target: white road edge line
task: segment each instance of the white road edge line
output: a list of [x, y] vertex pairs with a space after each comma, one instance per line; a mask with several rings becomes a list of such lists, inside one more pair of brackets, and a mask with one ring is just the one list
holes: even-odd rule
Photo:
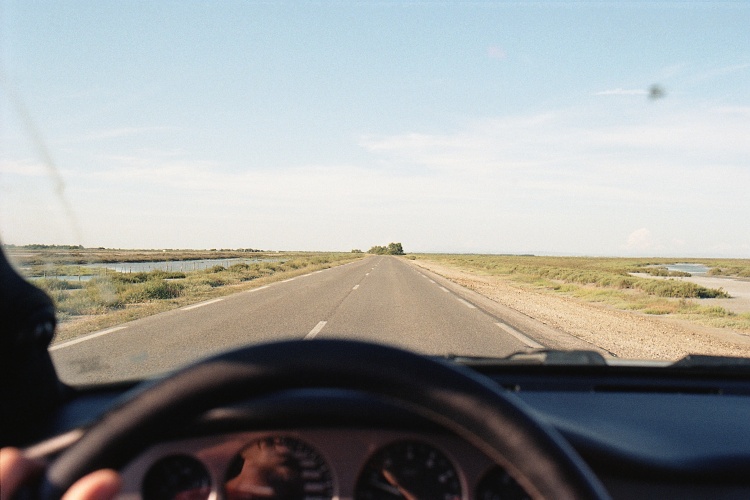
[[295, 277], [291, 278], [290, 278], [282, 281], [282, 283], [290, 282], [295, 280], [297, 278]]
[[248, 289], [247, 293], [255, 292], [261, 290], [266, 289], [270, 287], [270, 285], [265, 285], [263, 286], [249, 290]]
[[358, 289], [360, 285], [358, 284], [354, 286], [353, 289], [353, 290], [357, 290]]
[[498, 327], [507, 333], [513, 336], [523, 343], [529, 347], [534, 348], [544, 348], [544, 346], [536, 342], [520, 332], [508, 325], [501, 323], [495, 323]]
[[186, 311], [191, 310], [211, 304], [224, 300], [223, 298], [216, 298], [214, 299], [196, 304], [182, 308], [179, 310]]
[[440, 286], [440, 289], [445, 292], [449, 292], [449, 290], [442, 286]]
[[328, 321], [320, 321], [304, 338], [304, 340], [312, 340], [325, 326], [327, 322]]
[[476, 306], [463, 299], [459, 298], [457, 298], [458, 301], [462, 303], [469, 308], [474, 309], [476, 309]]
[[128, 328], [124, 326], [121, 326], [108, 329], [79, 338], [58, 344], [53, 346], [48, 349], [48, 351], [52, 351], [73, 345], [88, 340], [111, 333]]
[[431, 283], [435, 284], [435, 281], [431, 279], [429, 280], [430, 282]]

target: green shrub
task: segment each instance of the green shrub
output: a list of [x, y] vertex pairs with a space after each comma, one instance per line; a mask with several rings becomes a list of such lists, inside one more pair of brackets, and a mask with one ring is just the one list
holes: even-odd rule
[[198, 282], [201, 284], [208, 285], [213, 288], [224, 286], [226, 284], [225, 280], [222, 279], [217, 277], [207, 277], [202, 279]]
[[80, 289], [84, 286], [79, 282], [73, 282], [65, 280], [61, 280], [56, 278], [42, 278], [33, 281], [33, 284], [39, 288], [48, 292], [62, 290]]
[[115, 273], [108, 275], [113, 281], [121, 283], [143, 283], [147, 281], [150, 277], [149, 273], [143, 272], [138, 272], [134, 273]]
[[159, 300], [176, 298], [180, 296], [184, 287], [183, 285], [177, 282], [173, 282], [161, 280], [151, 280], [146, 283], [143, 288], [144, 297], [148, 300]]
[[178, 279], [185, 278], [186, 274], [184, 272], [172, 271], [155, 270], [148, 272], [124, 273], [113, 273], [105, 275], [114, 282], [123, 283], [144, 283], [150, 280], [167, 279]]

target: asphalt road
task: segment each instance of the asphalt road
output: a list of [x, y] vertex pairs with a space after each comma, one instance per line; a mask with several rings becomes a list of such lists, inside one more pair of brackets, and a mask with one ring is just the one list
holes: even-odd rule
[[50, 351], [62, 380], [79, 384], [146, 377], [171, 370], [210, 354], [244, 345], [283, 339], [350, 338], [390, 344], [429, 354], [455, 354], [489, 356], [500, 356], [543, 345], [528, 334], [522, 334], [485, 307], [475, 302], [462, 289], [400, 258], [376, 256], [240, 293], [196, 304], [127, 323], [71, 341], [54, 345]]

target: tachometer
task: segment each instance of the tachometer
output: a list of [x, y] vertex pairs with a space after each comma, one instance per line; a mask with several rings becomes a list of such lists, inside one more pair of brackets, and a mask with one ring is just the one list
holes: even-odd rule
[[320, 454], [309, 445], [295, 438], [282, 436], [272, 436], [254, 441], [243, 448], [230, 465], [226, 475], [225, 490], [227, 500], [272, 499], [299, 500], [328, 499], [333, 498], [334, 488], [331, 473], [327, 464]]
[[401, 498], [409, 500], [425, 499], [444, 500], [458, 500], [463, 499], [461, 481], [455, 468], [449, 459], [440, 451], [431, 445], [420, 441], [398, 441], [381, 449], [369, 459], [359, 476], [354, 497], [358, 500], [388, 500]]

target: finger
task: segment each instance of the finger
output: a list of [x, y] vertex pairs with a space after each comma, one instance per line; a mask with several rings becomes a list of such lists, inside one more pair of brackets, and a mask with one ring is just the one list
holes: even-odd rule
[[0, 500], [9, 500], [16, 492], [22, 484], [40, 473], [43, 469], [43, 465], [41, 462], [29, 459], [23, 456], [22, 452], [15, 448], [8, 447], [0, 449], [0, 483], [2, 486], [0, 489]]
[[99, 470], [85, 476], [72, 485], [70, 489], [63, 495], [62, 500], [110, 500], [114, 498], [120, 489], [121, 483], [120, 476], [113, 470], [107, 469], [105, 470]]

